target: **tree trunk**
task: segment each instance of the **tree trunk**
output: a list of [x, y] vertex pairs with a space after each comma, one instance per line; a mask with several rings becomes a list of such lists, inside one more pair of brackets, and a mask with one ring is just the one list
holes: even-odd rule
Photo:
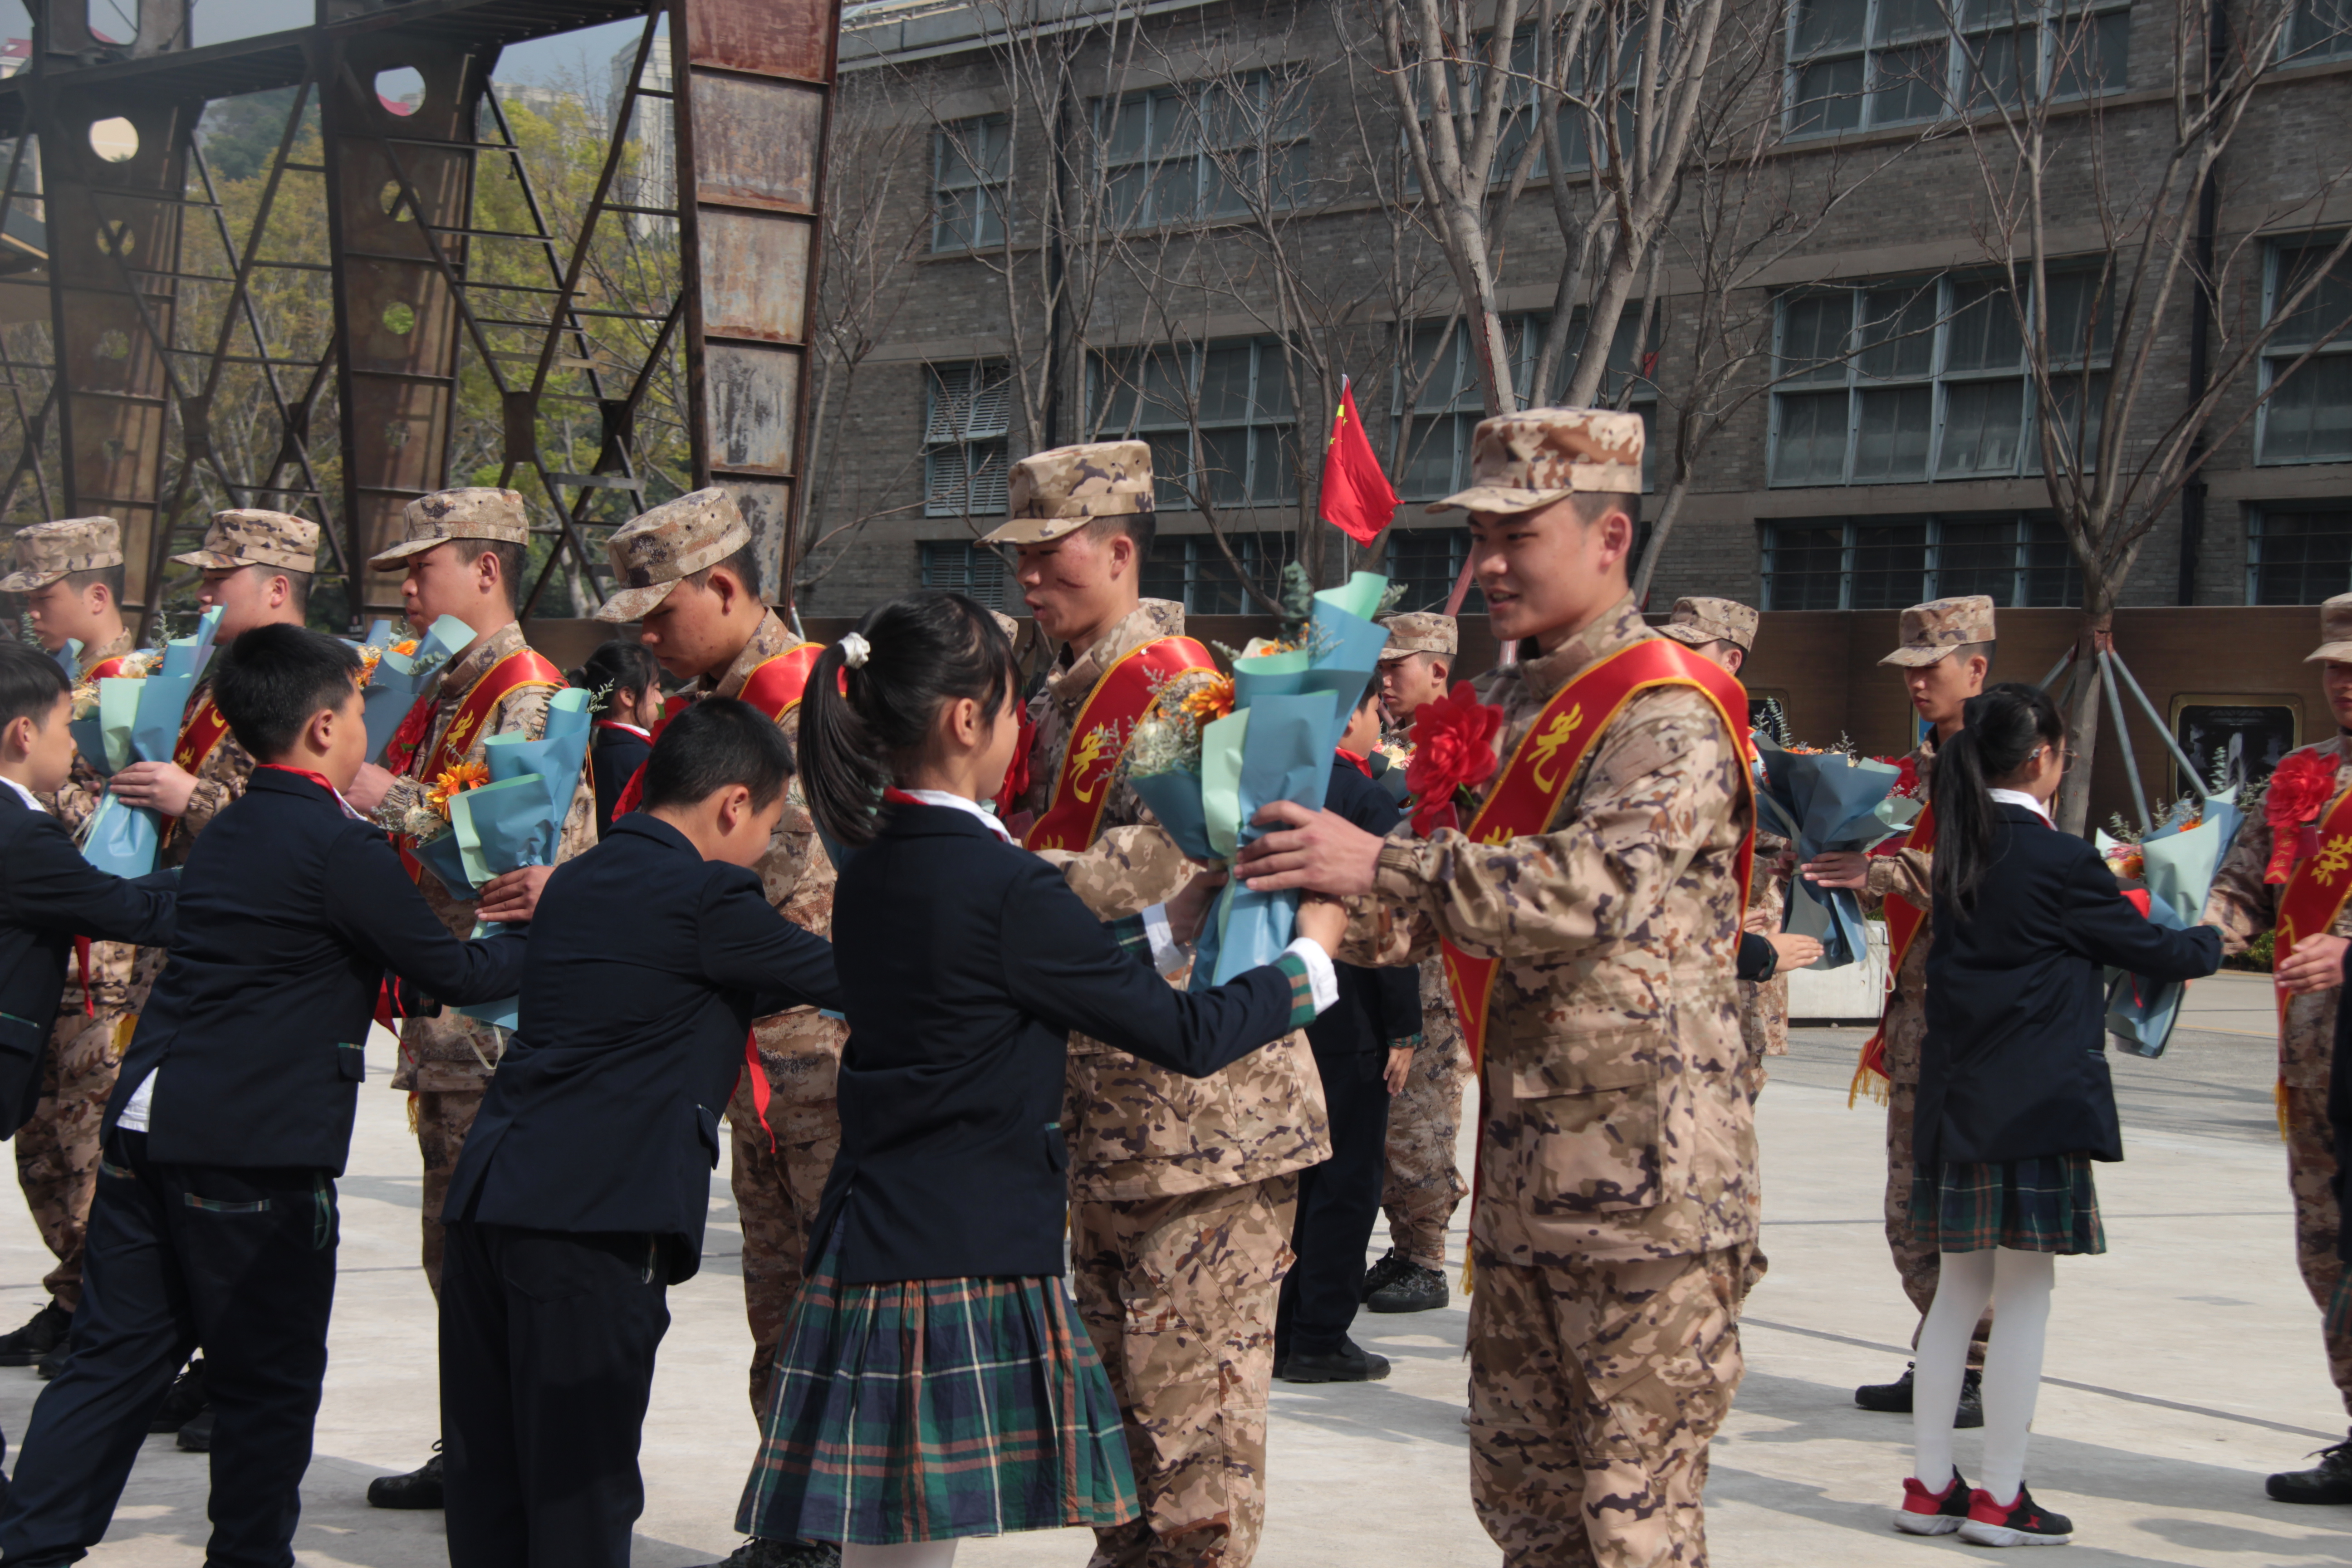
[[2097, 652], [2110, 641], [2113, 605], [2087, 603], [2078, 629], [2071, 679], [2062, 711], [2075, 758], [2063, 779], [2057, 799], [2056, 826], [2064, 832], [2081, 837], [2086, 831], [2091, 778], [2095, 758], [2104, 688], [2097, 673]]

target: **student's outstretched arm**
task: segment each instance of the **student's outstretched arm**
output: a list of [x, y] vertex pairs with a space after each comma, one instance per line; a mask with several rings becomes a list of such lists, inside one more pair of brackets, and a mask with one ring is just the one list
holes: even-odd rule
[[453, 936], [409, 879], [387, 839], [376, 833], [356, 831], [341, 837], [329, 852], [327, 921], [339, 932], [380, 958], [387, 970], [440, 1003], [461, 1005], [496, 1001], [520, 993], [527, 942], [520, 932], [505, 931], [471, 942]]
[[751, 992], [755, 995], [754, 1016], [762, 1016], [802, 1004], [840, 1012], [842, 1006], [831, 943], [784, 919], [768, 903], [760, 877], [746, 868], [713, 865], [699, 913], [699, 945], [705, 978], [727, 989]]
[[102, 940], [168, 947], [175, 939], [176, 874], [162, 873], [129, 880], [101, 871], [82, 858], [62, 823], [43, 814], [12, 853], [6, 883], [10, 923]]
[[2088, 847], [2069, 870], [2063, 925], [2070, 945], [2085, 956], [2105, 965], [2161, 981], [2195, 979], [2215, 973], [2221, 956], [2221, 931], [2209, 924], [2177, 930], [2157, 925], [2124, 898], [2112, 872]]
[[1199, 993], [1180, 993], [1170, 986], [1146, 961], [1129, 952], [1047, 865], [1039, 862], [1013, 881], [999, 915], [998, 931], [1007, 990], [1023, 1007], [1058, 1027], [1091, 1037], [1177, 1072], [1202, 1078], [1310, 1022], [1316, 1012], [1307, 965], [1295, 956], [1249, 971], [1227, 984]]

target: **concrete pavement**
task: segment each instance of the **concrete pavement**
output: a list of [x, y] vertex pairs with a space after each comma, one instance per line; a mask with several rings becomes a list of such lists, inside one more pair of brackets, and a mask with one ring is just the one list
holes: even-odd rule
[[[2345, 1418], [2326, 1379], [2313, 1308], [2294, 1272], [2282, 1152], [2271, 1115], [2267, 979], [2222, 975], [2196, 987], [2185, 1026], [2162, 1062], [2117, 1058], [2129, 1160], [2097, 1171], [2111, 1252], [2062, 1263], [2030, 1478], [2037, 1495], [2078, 1521], [2069, 1562], [2206, 1565], [2352, 1564], [2352, 1510], [2292, 1509], [2263, 1499], [2262, 1476], [2345, 1434]], [[1908, 1421], [1855, 1410], [1851, 1387], [1900, 1373], [1914, 1320], [1885, 1257], [1880, 1217], [1882, 1114], [1873, 1106], [1846, 1107], [1846, 1087], [1863, 1030], [1802, 1030], [1760, 1101], [1770, 1273], [1749, 1302], [1747, 1384], [1716, 1454], [1710, 1496], [1713, 1561], [1728, 1568], [1898, 1563], [1973, 1548], [1894, 1536], [1885, 1523], [1907, 1468]], [[1257, 1561], [1270, 1568], [1355, 1568], [1496, 1562], [1466, 1502], [1461, 1348], [1467, 1315], [1460, 1300], [1445, 1311], [1358, 1321], [1358, 1338], [1397, 1363], [1381, 1385], [1276, 1388], [1266, 1537]], [[438, 1515], [387, 1515], [364, 1506], [366, 1479], [420, 1462], [436, 1433], [432, 1304], [415, 1264], [416, 1158], [382, 1050], [375, 1051], [343, 1199], [344, 1237], [333, 1355], [297, 1552], [305, 1564], [412, 1568], [446, 1562]], [[676, 1292], [645, 1448], [649, 1500], [635, 1557], [642, 1568], [709, 1563], [736, 1543], [730, 1519], [756, 1436], [746, 1399], [736, 1226], [721, 1173], [704, 1272]], [[95, 1568], [174, 1568], [201, 1562], [205, 1461], [151, 1437]], [[10, 1327], [32, 1311], [47, 1258], [20, 1203], [0, 1202], [0, 1318]], [[1079, 1568], [1088, 1542], [1067, 1532], [968, 1543], [960, 1563]], [[38, 1385], [30, 1371], [0, 1370], [0, 1428], [20, 1435]], [[1974, 1473], [1976, 1436], [1960, 1435], [1960, 1465]]]

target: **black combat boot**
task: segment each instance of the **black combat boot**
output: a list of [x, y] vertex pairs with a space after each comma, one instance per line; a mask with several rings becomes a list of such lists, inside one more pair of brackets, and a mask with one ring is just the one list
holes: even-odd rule
[[69, 1332], [73, 1316], [52, 1300], [45, 1304], [22, 1328], [0, 1337], [0, 1366], [21, 1367], [36, 1365], [43, 1355], [63, 1342]]
[[182, 1372], [169, 1389], [151, 1420], [150, 1432], [156, 1434], [176, 1433], [207, 1407], [202, 1357], [197, 1357]]
[[840, 1550], [837, 1544], [827, 1542], [788, 1542], [751, 1536], [723, 1562], [706, 1568], [839, 1568]]
[[1395, 1278], [1366, 1295], [1365, 1309], [1375, 1313], [1412, 1313], [1442, 1309], [1450, 1302], [1450, 1290], [1442, 1271], [1401, 1258]]
[[[1858, 1386], [1854, 1392], [1854, 1402], [1860, 1408], [1879, 1413], [1911, 1414], [1914, 1408], [1912, 1367], [1907, 1364], [1905, 1373], [1892, 1384]], [[1983, 1426], [1980, 1384], [1981, 1373], [1974, 1368], [1965, 1371], [1963, 1385], [1956, 1408], [1954, 1422], [1955, 1429], [1972, 1429]]]
[[367, 1489], [367, 1500], [372, 1506], [384, 1509], [418, 1510], [437, 1510], [444, 1506], [444, 1464], [440, 1441], [435, 1441], [433, 1456], [418, 1469], [406, 1474], [379, 1477], [371, 1481]]
[[1298, 1384], [1356, 1383], [1385, 1380], [1391, 1372], [1391, 1363], [1385, 1358], [1363, 1350], [1346, 1337], [1335, 1351], [1321, 1352], [1292, 1350], [1277, 1373], [1282, 1381]]
[[2344, 1441], [2317, 1451], [2318, 1464], [2308, 1469], [2273, 1474], [2267, 1479], [2266, 1489], [2269, 1498], [2283, 1502], [2314, 1504], [2352, 1504], [2352, 1436]]

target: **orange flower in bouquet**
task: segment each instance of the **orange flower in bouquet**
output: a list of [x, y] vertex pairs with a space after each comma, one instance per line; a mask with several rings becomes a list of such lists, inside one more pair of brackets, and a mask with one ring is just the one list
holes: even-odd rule
[[436, 777], [427, 792], [426, 804], [445, 820], [450, 816], [449, 802], [455, 795], [489, 783], [489, 773], [486, 763], [473, 761], [463, 761], [442, 772]]
[[1219, 675], [1202, 682], [1182, 699], [1179, 705], [1180, 712], [1198, 723], [1206, 723], [1227, 717], [1233, 712], [1234, 695], [1234, 682], [1230, 676]]

